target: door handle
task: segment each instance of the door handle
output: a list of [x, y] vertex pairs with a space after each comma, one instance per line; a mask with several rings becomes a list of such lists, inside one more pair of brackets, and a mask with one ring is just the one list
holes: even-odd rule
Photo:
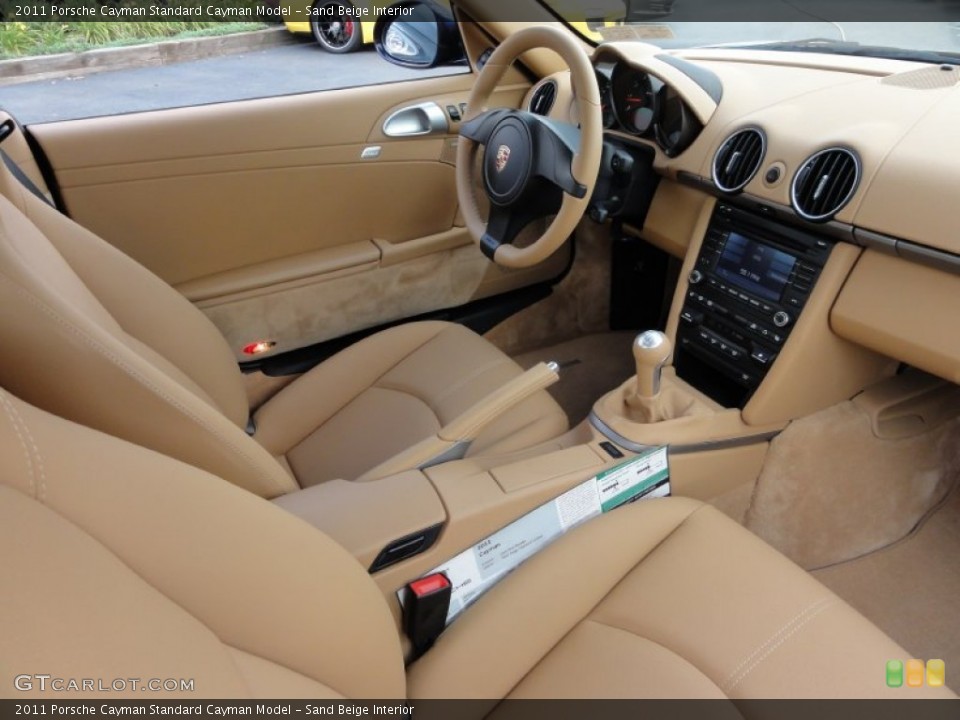
[[385, 121], [382, 128], [384, 135], [391, 137], [402, 137], [419, 136], [435, 134], [449, 134], [449, 128], [446, 115], [436, 102], [425, 102], [419, 104], [406, 107], [392, 113]]

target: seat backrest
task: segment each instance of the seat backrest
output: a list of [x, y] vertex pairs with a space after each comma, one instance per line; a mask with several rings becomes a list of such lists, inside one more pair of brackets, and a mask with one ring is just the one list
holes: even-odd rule
[[296, 490], [297, 484], [279, 462], [245, 433], [249, 410], [240, 372], [225, 340], [207, 318], [176, 291], [139, 264], [31, 194], [0, 163], [0, 380], [0, 384], [29, 402], [55, 414], [158, 451], [214, 473], [266, 498]]
[[[62, 679], [96, 679], [109, 688], [112, 680], [132, 678], [186, 681], [149, 697], [231, 697], [402, 698], [406, 688], [398, 631], [380, 589], [353, 557], [316, 529], [267, 502], [194, 467], [45, 413], [0, 390], [0, 574], [5, 580], [0, 599], [0, 698], [43, 695], [36, 672]], [[145, 698], [141, 689], [129, 685], [109, 696]], [[65, 690], [45, 693], [48, 698], [75, 695]]]

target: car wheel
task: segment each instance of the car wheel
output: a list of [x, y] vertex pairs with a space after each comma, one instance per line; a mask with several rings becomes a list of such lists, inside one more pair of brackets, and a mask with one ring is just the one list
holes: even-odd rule
[[363, 42], [361, 24], [356, 15], [352, 13], [354, 6], [347, 0], [317, 0], [313, 7], [314, 15], [310, 21], [312, 34], [321, 47], [329, 52], [340, 54], [352, 52], [359, 48]]

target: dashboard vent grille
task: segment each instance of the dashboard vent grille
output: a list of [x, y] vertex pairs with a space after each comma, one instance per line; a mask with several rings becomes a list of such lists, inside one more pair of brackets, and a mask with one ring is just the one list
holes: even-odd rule
[[794, 176], [791, 189], [791, 201], [798, 214], [810, 221], [821, 222], [827, 221], [846, 205], [856, 190], [860, 179], [861, 167], [859, 158], [853, 151], [843, 148], [829, 148], [814, 154], [803, 164]]
[[885, 77], [879, 82], [882, 84], [903, 87], [920, 90], [931, 90], [952, 87], [960, 83], [960, 72], [955, 66], [947, 65], [925, 67], [915, 70], [903, 72]]
[[557, 85], [555, 81], [549, 80], [538, 87], [534, 92], [529, 105], [529, 108], [532, 113], [542, 116], [548, 116], [555, 102], [557, 93]]
[[714, 157], [713, 168], [713, 181], [718, 189], [727, 193], [735, 193], [740, 191], [753, 179], [760, 167], [766, 150], [766, 139], [761, 130], [754, 128], [748, 128], [734, 133], [723, 142]]

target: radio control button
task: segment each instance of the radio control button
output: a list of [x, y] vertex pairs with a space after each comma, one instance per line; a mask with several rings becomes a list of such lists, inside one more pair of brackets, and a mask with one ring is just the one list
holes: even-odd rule
[[773, 322], [776, 327], [781, 328], [786, 327], [791, 321], [790, 315], [786, 312], [781, 310], [775, 313], [773, 317]]
[[693, 270], [689, 276], [689, 283], [692, 285], [696, 285], [703, 281], [704, 277], [700, 270]]
[[756, 348], [751, 355], [752, 359], [765, 366], [771, 363], [775, 357], [774, 354], [761, 348]]

